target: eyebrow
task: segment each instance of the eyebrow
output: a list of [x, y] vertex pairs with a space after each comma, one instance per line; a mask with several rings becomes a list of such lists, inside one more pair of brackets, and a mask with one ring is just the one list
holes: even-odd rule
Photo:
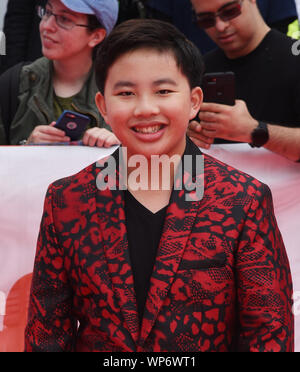
[[[165, 84], [176, 86], [179, 85], [172, 79], [168, 78], [164, 78], [154, 81], [153, 84], [155, 86], [159, 86]], [[125, 87], [129, 87], [133, 88], [136, 87], [136, 84], [130, 81], [119, 81], [114, 85], [114, 89], [124, 88]]]
[[115, 89], [127, 87], [133, 87], [137, 85], [129, 81], [118, 81], [114, 86], [113, 88]]
[[162, 79], [155, 81], [153, 85], [157, 86], [165, 84], [167, 84], [175, 86], [179, 85], [172, 79], [170, 78], [165, 78], [163, 79]]

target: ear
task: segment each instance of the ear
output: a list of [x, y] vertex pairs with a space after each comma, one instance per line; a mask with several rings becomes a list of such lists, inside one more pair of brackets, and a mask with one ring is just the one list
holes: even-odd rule
[[104, 119], [106, 123], [107, 124], [109, 125], [108, 121], [108, 117], [107, 112], [105, 100], [104, 96], [99, 92], [98, 92], [95, 97], [95, 102], [98, 109], [100, 113]]
[[197, 87], [193, 89], [191, 93], [191, 105], [190, 120], [194, 119], [198, 113], [201, 107], [203, 100], [203, 93], [201, 88], [199, 87]]
[[98, 28], [92, 32], [90, 40], [88, 44], [91, 48], [93, 48], [97, 45], [99, 44], [105, 39], [106, 35], [106, 30], [102, 28]]

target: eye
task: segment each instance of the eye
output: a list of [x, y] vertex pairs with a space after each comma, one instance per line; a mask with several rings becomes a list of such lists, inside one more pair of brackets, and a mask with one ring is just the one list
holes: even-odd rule
[[127, 97], [132, 96], [130, 95], [134, 95], [134, 93], [129, 91], [125, 91], [117, 93], [118, 96]]
[[168, 89], [162, 89], [157, 92], [159, 95], [167, 95], [171, 93], [172, 93], [172, 91]]
[[58, 18], [59, 22], [64, 24], [66, 25], [73, 24], [73, 21], [70, 19], [64, 16], [58, 16]]
[[44, 9], [42, 13], [44, 14], [42, 15], [45, 15], [48, 19], [52, 14], [51, 10], [46, 8], [47, 9]]

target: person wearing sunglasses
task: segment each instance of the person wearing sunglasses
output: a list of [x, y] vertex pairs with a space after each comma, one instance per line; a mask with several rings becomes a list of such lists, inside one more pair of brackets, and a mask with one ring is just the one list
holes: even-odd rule
[[[156, 18], [168, 21], [172, 23], [184, 33], [187, 37], [189, 39], [196, 44], [202, 53], [204, 54], [216, 48], [216, 44], [209, 38], [205, 32], [197, 27], [190, 0], [147, 0], [146, 3], [147, 13], [149, 17]], [[295, 4], [295, 0], [257, 0], [258, 7], [266, 23], [271, 27], [277, 29], [286, 34], [288, 31], [288, 26], [297, 19], [298, 16]]]
[[229, 141], [249, 143], [253, 147], [264, 147], [293, 161], [300, 161], [300, 95], [299, 52], [294, 41], [278, 31], [269, 28], [263, 19], [257, 6], [256, 0], [191, 0], [196, 16], [198, 27], [206, 32], [219, 48], [205, 55], [206, 73], [231, 71], [235, 73], [236, 79], [236, 103], [233, 107], [214, 103], [204, 103], [199, 114], [200, 123], [194, 121], [190, 124], [188, 133], [198, 146], [208, 149], [213, 142]]
[[[64, 131], [54, 127], [56, 121], [64, 110], [71, 110], [89, 116], [91, 120], [90, 128], [84, 133], [82, 140], [84, 145], [106, 147], [119, 143], [118, 139], [113, 135], [98, 112], [94, 100], [97, 90], [93, 69], [93, 55], [97, 47], [111, 31], [117, 21], [118, 13], [118, 0], [48, 0], [45, 7], [38, 7], [37, 12], [41, 20], [40, 29], [43, 57], [30, 64], [23, 67], [20, 74], [19, 99], [18, 109], [10, 125], [9, 142], [0, 136], [0, 144], [20, 144], [69, 143], [71, 139], [65, 135]], [[2, 123], [0, 118], [0, 128]]]

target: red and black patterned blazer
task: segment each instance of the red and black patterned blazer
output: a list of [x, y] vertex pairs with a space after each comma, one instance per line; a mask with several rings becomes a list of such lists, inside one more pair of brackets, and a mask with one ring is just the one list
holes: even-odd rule
[[[98, 191], [96, 184], [97, 176], [101, 175], [101, 168], [94, 164], [71, 177], [57, 181], [50, 186], [47, 193], [37, 248], [31, 293], [28, 323], [25, 334], [25, 351], [171, 351], [187, 352], [208, 351], [294, 351], [294, 321], [292, 313], [292, 283], [288, 259], [274, 215], [271, 193], [268, 187], [251, 177], [204, 154], [205, 167], [204, 178], [205, 191], [202, 201], [186, 201], [182, 191], [173, 191], [167, 213], [153, 274], [141, 328], [139, 324], [126, 232], [123, 191], [117, 190]], [[200, 151], [189, 140], [185, 154], [200, 155]]]

